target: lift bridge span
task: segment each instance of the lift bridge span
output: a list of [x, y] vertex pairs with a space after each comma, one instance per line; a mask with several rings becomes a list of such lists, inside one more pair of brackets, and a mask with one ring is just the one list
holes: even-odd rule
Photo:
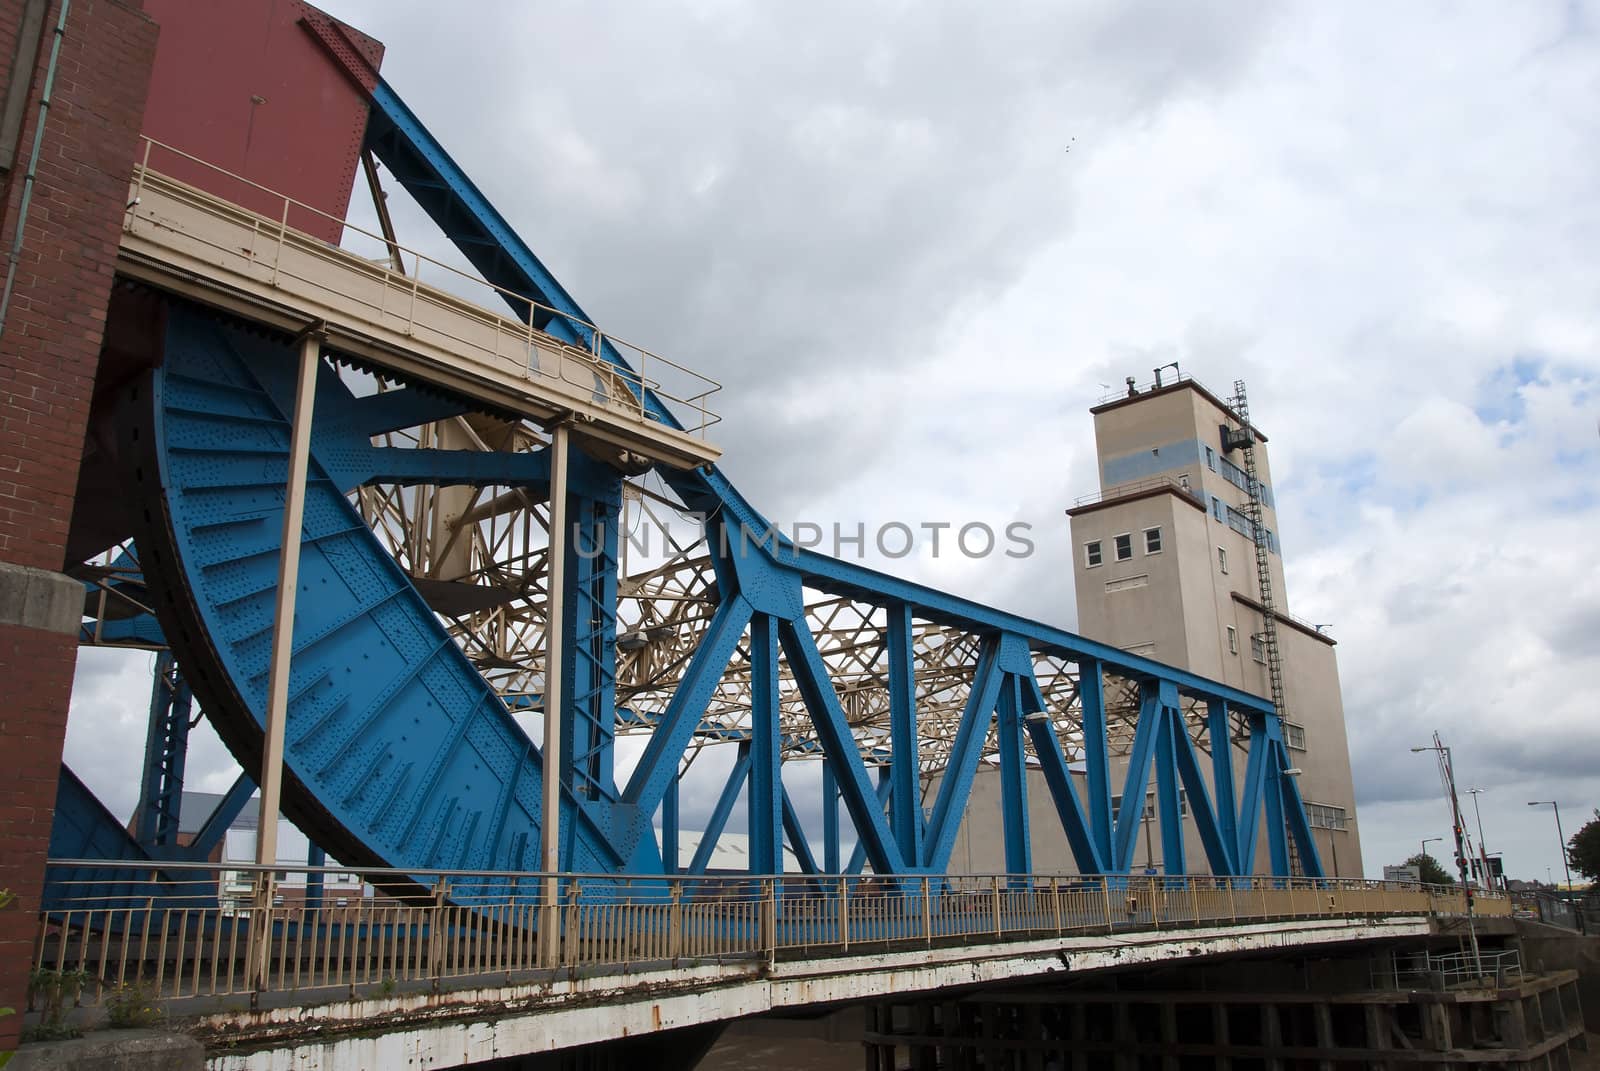
[[[1190, 926], [1195, 942], [1349, 939], [1362, 918], [1413, 927], [1456, 908], [1421, 891], [1326, 882], [1270, 701], [1050, 626], [796, 546], [741, 496], [716, 465], [712, 381], [600, 330], [386, 83], [372, 79], [365, 145], [477, 272], [471, 280], [378, 234], [378, 261], [313, 236], [358, 230], [159, 142], [146, 141], [126, 215], [106, 350], [127, 372], [92, 436], [105, 493], [76, 549], [89, 598], [84, 642], [162, 649], [140, 809], [130, 835], [64, 770], [39, 962], [161, 974], [171, 997], [247, 992], [258, 1017], [263, 994], [427, 982], [430, 1003], [451, 974], [538, 987], [518, 972], [563, 970], [572, 993], [599, 992], [582, 968], [601, 963], [649, 987], [664, 964], [698, 984], [735, 986], [761, 976], [766, 1005], [842, 998], [851, 941], [891, 951], [885, 985], [941, 986], [1063, 957], [1069, 935], [1086, 952], [1108, 933]], [[249, 888], [234, 898], [203, 861], [281, 746], [281, 811], [370, 888], [356, 903], [336, 899], [313, 869], [299, 899], [286, 905], [271, 868], [237, 870]], [[248, 772], [193, 841], [177, 842], [177, 803], [193, 700]], [[951, 855], [980, 766], [998, 769], [1006, 877], [950, 878]], [[708, 745], [731, 745], [737, 757], [690, 859], [680, 854], [679, 781]], [[1028, 770], [1040, 770], [1073, 859], [1071, 877], [1040, 874], [1029, 833]], [[629, 568], [625, 518], [654, 510], [700, 518], [696, 532], [641, 568]], [[749, 877], [708, 876], [716, 841], [742, 799], [748, 828]], [[1131, 875], [1151, 782], [1165, 875]], [[799, 806], [783, 772], [820, 763], [823, 806]], [[795, 949], [827, 949], [835, 966], [772, 986]], [[617, 738], [640, 735], [643, 751], [625, 779], [616, 775]], [[1205, 859], [1185, 858], [1183, 811], [1197, 827]], [[623, 1016], [617, 1030], [666, 1029], [657, 1001], [652, 1027]], [[297, 511], [298, 546], [284, 547], [285, 515]]]

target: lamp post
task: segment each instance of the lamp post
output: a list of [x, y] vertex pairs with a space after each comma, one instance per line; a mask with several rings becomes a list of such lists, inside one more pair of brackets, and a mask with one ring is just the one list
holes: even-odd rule
[[1474, 894], [1469, 880], [1462, 818], [1453, 770], [1453, 760], [1450, 748], [1442, 744], [1440, 734], [1435, 731], [1432, 745], [1410, 748], [1413, 753], [1431, 751], [1437, 754], [1442, 785], [1451, 811], [1456, 861], [1465, 902], [1469, 937], [1475, 972], [1482, 976], [1482, 964], [1474, 917]]
[[[1533, 807], [1548, 805], [1553, 807], [1558, 835], [1558, 840], [1565, 873], [1567, 891], [1571, 891], [1572, 883], [1570, 873], [1570, 866], [1567, 853], [1567, 844], [1561, 824], [1559, 813], [1559, 806], [1557, 801], [1529, 801], [1528, 806]], [[1576, 913], [1579, 931], [1585, 932], [1583, 915], [1580, 909]]]
[[1485, 841], [1478, 797], [1484, 790], [1480, 788], [1474, 787], [1466, 790], [1473, 798], [1474, 809], [1479, 835], [1478, 849], [1483, 869], [1480, 876], [1482, 885], [1487, 888], [1493, 888], [1489, 878], [1489, 855]]
[[1421, 842], [1421, 854], [1425, 856], [1429, 854], [1427, 850], [1427, 844], [1433, 842], [1442, 842], [1445, 838], [1441, 836], [1430, 837], [1423, 838]]

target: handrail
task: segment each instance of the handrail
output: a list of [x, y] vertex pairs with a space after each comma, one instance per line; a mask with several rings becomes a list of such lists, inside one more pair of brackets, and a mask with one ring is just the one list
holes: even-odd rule
[[1120, 483], [1111, 487], [1080, 496], [1073, 501], [1073, 508], [1110, 503], [1145, 495], [1155, 491], [1170, 490], [1188, 497], [1203, 509], [1206, 503], [1201, 492], [1172, 476], [1158, 476], [1127, 483]]
[[[359, 234], [397, 253], [403, 267], [409, 256], [412, 270], [409, 275], [339, 245], [330, 246], [361, 260], [363, 267], [409, 290], [418, 287], [424, 264], [451, 278], [490, 290], [508, 301], [514, 309], [527, 308], [528, 320], [510, 320], [444, 287], [442, 291], [494, 319], [519, 325], [516, 333], [537, 336], [583, 362], [604, 379], [618, 378], [627, 384], [644, 416], [654, 419], [644, 398], [648, 392], [697, 414], [698, 420], [685, 425], [701, 437], [722, 418], [706, 407], [706, 400], [723, 388], [717, 381], [667, 357], [601, 329], [598, 325], [504, 287], [412, 248], [390, 243], [382, 236], [159, 140], [142, 135], [143, 153], [134, 170], [134, 180], [125, 227], [132, 227], [142, 195], [151, 176], [158, 176], [170, 182], [180, 182], [150, 164], [157, 149], [273, 199], [281, 207], [276, 219], [229, 201], [232, 209], [256, 217], [282, 242], [289, 234], [302, 241], [329, 244], [290, 225], [291, 210], [334, 223], [342, 232]], [[569, 325], [580, 346], [532, 326], [542, 313], [547, 323], [555, 318]], [[603, 356], [607, 343], [635, 358], [637, 369], [613, 362]], [[687, 378], [692, 381], [672, 394], [658, 378], [663, 372]]]
[[[1458, 890], [1407, 883], [1275, 877], [1015, 875], [556, 875], [556, 899], [542, 903], [545, 876], [536, 872], [359, 870], [343, 867], [264, 867], [244, 863], [138, 862], [57, 859], [50, 862], [32, 967], [44, 971], [85, 972], [84, 1003], [100, 1003], [139, 984], [156, 1003], [225, 995], [368, 985], [385, 994], [395, 983], [478, 977], [497, 985], [515, 971], [576, 967], [624, 975], [644, 964], [811, 958], [872, 946], [875, 950], [1115, 934], [1279, 921], [1459, 915], [1467, 905]], [[1478, 895], [1480, 913], [1509, 913], [1506, 897]]]

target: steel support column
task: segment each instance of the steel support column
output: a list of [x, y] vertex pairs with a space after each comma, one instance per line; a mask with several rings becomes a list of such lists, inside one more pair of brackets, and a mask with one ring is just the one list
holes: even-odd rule
[[152, 683], [141, 797], [136, 814], [135, 839], [147, 851], [154, 852], [177, 845], [192, 700], [190, 690], [177, 670], [170, 650], [158, 653]]
[[1247, 874], [1251, 868], [1249, 862], [1238, 857], [1238, 802], [1235, 784], [1230, 714], [1226, 700], [1214, 699], [1207, 702], [1208, 732], [1212, 759], [1213, 801], [1219, 834], [1232, 859], [1234, 874]]
[[916, 703], [911, 608], [903, 603], [893, 603], [887, 609], [888, 678], [892, 784], [890, 807], [890, 822], [903, 859], [914, 863], [921, 858], [923, 821], [920, 799], [920, 761]]
[[288, 464], [271, 649], [264, 746], [259, 784], [261, 788], [256, 863], [270, 867], [277, 863], [277, 834], [281, 802], [282, 774], [296, 602], [314, 404], [323, 335], [319, 325], [301, 338]]
[[997, 706], [1003, 834], [1006, 872], [1012, 875], [1031, 874], [1031, 851], [1026, 779], [1027, 771], [1023, 741], [1021, 681], [1015, 674], [1004, 675]]
[[[1162, 845], [1162, 863], [1164, 872], [1171, 877], [1186, 874], [1186, 857], [1177, 758], [1178, 736], [1184, 733], [1181, 711], [1174, 705], [1168, 705], [1167, 688], [1162, 686], [1159, 713], [1160, 732], [1156, 744], [1154, 762], [1156, 774], [1157, 805]], [[1175, 691], [1171, 698], [1176, 699]]]
[[783, 816], [781, 770], [781, 732], [779, 722], [779, 678], [777, 621], [769, 614], [759, 613], [752, 617], [750, 628], [751, 706], [752, 747], [749, 791], [747, 795], [750, 873], [769, 875], [782, 873]]
[[837, 783], [830, 766], [824, 760], [822, 771], [822, 794], [824, 846], [824, 858], [823, 869], [827, 874], [834, 875], [841, 873], [841, 854], [838, 806], [839, 798]]
[[547, 611], [544, 698], [542, 809], [540, 819], [540, 856], [543, 878], [541, 927], [547, 963], [554, 964], [559, 956], [558, 902], [559, 894], [561, 799], [566, 772], [562, 767], [562, 724], [565, 714], [564, 677], [564, 603], [568, 543], [567, 500], [570, 442], [568, 428], [560, 422], [551, 429], [549, 512], [549, 543], [547, 553]]
[[1098, 660], [1085, 658], [1078, 662], [1078, 690], [1084, 746], [1089, 833], [1097, 854], [1107, 868], [1118, 869], [1113, 852], [1114, 821], [1103, 691], [1102, 665]]

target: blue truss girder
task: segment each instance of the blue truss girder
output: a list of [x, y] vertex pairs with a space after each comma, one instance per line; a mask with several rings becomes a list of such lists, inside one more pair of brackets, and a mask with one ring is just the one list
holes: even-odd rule
[[148, 716], [143, 781], [135, 825], [135, 838], [146, 851], [157, 854], [177, 846], [193, 693], [177, 670], [171, 651], [161, 651], [156, 657]]
[[1116, 818], [1113, 862], [1115, 872], [1128, 872], [1131, 868], [1137, 836], [1144, 821], [1145, 803], [1151, 763], [1164, 723], [1156, 685], [1149, 683], [1140, 687], [1140, 713], [1136, 724], [1134, 741], [1130, 752], [1121, 801]]
[[910, 867], [902, 858], [889, 828], [883, 807], [867, 777], [866, 771], [810, 629], [803, 617], [796, 621], [783, 621], [778, 630], [797, 687], [807, 707], [844, 802], [858, 833], [858, 841], [877, 874], [905, 873]]
[[[586, 871], [658, 871], [678, 854], [657, 849], [650, 818], [663, 811], [662, 849], [678, 832], [674, 791], [685, 752], [748, 629], [752, 656], [751, 728], [729, 731], [741, 754], [690, 868], [705, 866], [736, 797], [748, 787], [753, 867], [777, 870], [785, 835], [806, 867], [810, 848], [782, 781], [783, 736], [777, 717], [780, 655], [786, 664], [824, 760], [824, 866], [839, 870], [838, 798], [843, 800], [857, 837], [849, 870], [868, 864], [882, 875], [946, 870], [987, 739], [998, 732], [1006, 862], [1018, 870], [1032, 866], [1025, 779], [1031, 740], [1079, 859], [1100, 870], [1127, 871], [1153, 770], [1169, 868], [1182, 865], [1179, 786], [1200, 777], [1180, 712], [1185, 699], [1243, 713], [1263, 728], [1252, 736], [1251, 769], [1230, 838], [1234, 789], [1212, 770], [1228, 819], [1213, 821], [1206, 852], [1213, 866], [1247, 867], [1262, 812], [1275, 868], [1287, 865], [1287, 837], [1318, 866], [1270, 704], [1258, 697], [1013, 614], [799, 548], [770, 526], [715, 467], [662, 474], [686, 505], [716, 517], [707, 534], [732, 534], [731, 548], [715, 554], [718, 607], [663, 712], [620, 712], [615, 708], [616, 472], [581, 460], [573, 468], [572, 508], [579, 527], [563, 596], [568, 626], [559, 664], [568, 680], [563, 756], [540, 756], [344, 498], [365, 482], [512, 485], [535, 497], [549, 492], [544, 455], [375, 448], [370, 436], [462, 413], [459, 401], [406, 388], [358, 401], [326, 366], [319, 378], [306, 520], [300, 535], [305, 590], [294, 626], [286, 811], [325, 823], [326, 841], [341, 858], [409, 867], [527, 867], [543, 821], [560, 821], [564, 866]], [[155, 577], [190, 600], [164, 609], [162, 623], [182, 657], [199, 654], [207, 708], [221, 704], [229, 744], [249, 756], [260, 730], [294, 366], [281, 339], [233, 331], [174, 302], [165, 363], [150, 380], [144, 443], [128, 452], [166, 492], [165, 514], [151, 521]], [[375, 90], [368, 144], [488, 280], [520, 295], [507, 303], [537, 326], [625, 364], [617, 350], [589, 336], [589, 318], [386, 84]], [[891, 742], [874, 786], [867, 752], [852, 730], [803, 608], [805, 591], [848, 597], [884, 615]], [[981, 643], [965, 708], [931, 818], [922, 819], [913, 619], [946, 627]], [[1080, 806], [1067, 765], [1027, 719], [1045, 706], [1032, 665], [1038, 655], [1079, 665], [1088, 806]], [[1136, 682], [1142, 702], [1119, 815], [1112, 815], [1102, 673]], [[627, 785], [618, 793], [611, 771], [617, 719], [655, 720], [655, 730]], [[561, 814], [539, 814], [543, 777], [561, 780]], [[647, 411], [678, 427], [663, 400], [646, 391]]]
[[779, 655], [778, 622], [769, 614], [755, 614], [750, 622], [751, 711], [752, 725], [751, 770], [748, 800], [749, 859], [751, 872], [757, 874], [777, 874], [783, 870], [782, 845], [785, 827], [790, 817], [787, 795], [782, 783], [780, 746], [782, 735], [779, 720]]
[[1002, 674], [998, 668], [999, 638], [986, 640], [981, 649], [968, 696], [937, 795], [924, 846], [924, 869], [941, 874], [947, 867], [970, 792], [998, 695]]

